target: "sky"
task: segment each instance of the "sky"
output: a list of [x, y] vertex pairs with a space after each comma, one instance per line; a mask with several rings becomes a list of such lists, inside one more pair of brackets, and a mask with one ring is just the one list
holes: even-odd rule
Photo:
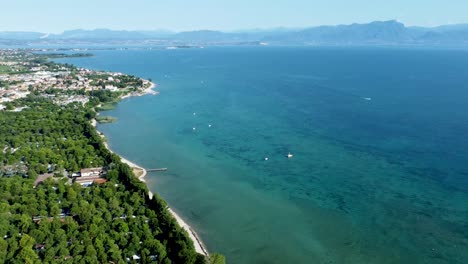
[[165, 29], [175, 31], [182, 31], [208, 29], [228, 31], [248, 29], [261, 29], [283, 27], [303, 28], [313, 26], [358, 23], [365, 23], [378, 20], [390, 20], [395, 19], [407, 25], [428, 26], [435, 26], [445, 24], [468, 23], [468, 0], [307, 0], [163, 0], [81, 0], [77, 1], [67, 0], [1, 0], [0, 31], [35, 31], [49, 33], [60, 33], [65, 30], [105, 28], [123, 30], [150, 30]]

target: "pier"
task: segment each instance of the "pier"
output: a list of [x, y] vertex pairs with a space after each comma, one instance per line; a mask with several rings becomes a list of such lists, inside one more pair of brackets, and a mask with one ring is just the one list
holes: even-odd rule
[[166, 171], [169, 169], [165, 168], [156, 168], [154, 169], [147, 169], [147, 172], [159, 172]]

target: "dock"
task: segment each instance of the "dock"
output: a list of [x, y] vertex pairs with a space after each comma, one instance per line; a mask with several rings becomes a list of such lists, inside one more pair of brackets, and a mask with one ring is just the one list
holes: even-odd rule
[[147, 169], [147, 172], [159, 172], [166, 171], [169, 169], [165, 168], [156, 168], [154, 169]]

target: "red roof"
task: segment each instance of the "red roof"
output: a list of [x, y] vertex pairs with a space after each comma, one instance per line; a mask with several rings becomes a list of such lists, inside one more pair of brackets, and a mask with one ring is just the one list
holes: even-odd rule
[[96, 179], [92, 182], [99, 184], [102, 184], [107, 182], [107, 180], [103, 178], [98, 178], [100, 179]]

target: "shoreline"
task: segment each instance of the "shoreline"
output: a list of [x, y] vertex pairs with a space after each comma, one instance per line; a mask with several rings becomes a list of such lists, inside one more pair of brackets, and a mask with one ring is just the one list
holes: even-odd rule
[[207, 257], [209, 256], [209, 254], [206, 248], [201, 240], [198, 236], [196, 232], [191, 228], [191, 226], [186, 223], [175, 211], [170, 208], [168, 208], [168, 210], [178, 223], [188, 234], [190, 238], [193, 242], [196, 252], [203, 255]]
[[[205, 256], [205, 257], [209, 257], [209, 253], [202, 241], [194, 230], [174, 211], [170, 207], [166, 210], [175, 218], [180, 227], [181, 227], [188, 233], [189, 237], [192, 241], [196, 252]], [[140, 181], [144, 183], [148, 186], [145, 177], [147, 175], [147, 171], [144, 167], [137, 164], [125, 158], [121, 155], [113, 151], [109, 146], [107, 142], [104, 142], [104, 146], [112, 153], [116, 154], [120, 157], [122, 162], [128, 165], [133, 170], [139, 170], [143, 173], [139, 176], [136, 175]], [[156, 86], [153, 82], [150, 87], [144, 90], [144, 93], [136, 96], [140, 96], [148, 94], [156, 95], [160, 93], [152, 90]], [[97, 130], [97, 121], [93, 118], [91, 121], [92, 126], [96, 129], [102, 137], [105, 137], [103, 133]], [[148, 191], [148, 195], [151, 200], [154, 195], [149, 189]], [[135, 95], [130, 94], [120, 98], [122, 99], [130, 97], [135, 96]]]
[[[175, 218], [180, 227], [184, 229], [188, 234], [190, 239], [191, 239], [195, 249], [197, 253], [201, 254], [209, 258], [209, 254], [206, 248], [196, 232], [192, 228], [192, 227], [185, 222], [175, 211], [168, 207], [167, 209], [171, 215]], [[144, 183], [148, 186], [146, 181], [144, 178], [147, 174], [147, 170], [125, 158], [121, 155], [111, 150], [107, 142], [103, 143], [107, 149], [111, 152], [118, 155], [120, 157], [122, 162], [128, 165], [133, 169], [142, 170], [143, 174], [138, 177], [139, 180]], [[149, 189], [148, 191], [148, 195], [151, 200], [154, 195]]]
[[[142, 96], [150, 94], [153, 95], [157, 95], [160, 93], [157, 91], [152, 90], [156, 87], [157, 87], [157, 84], [153, 82], [150, 82], [150, 86], [142, 91], [138, 92], [133, 92], [123, 96], [119, 98], [120, 100], [131, 97], [138, 96]], [[148, 82], [150, 81], [146, 80], [144, 81], [148, 81]]]

